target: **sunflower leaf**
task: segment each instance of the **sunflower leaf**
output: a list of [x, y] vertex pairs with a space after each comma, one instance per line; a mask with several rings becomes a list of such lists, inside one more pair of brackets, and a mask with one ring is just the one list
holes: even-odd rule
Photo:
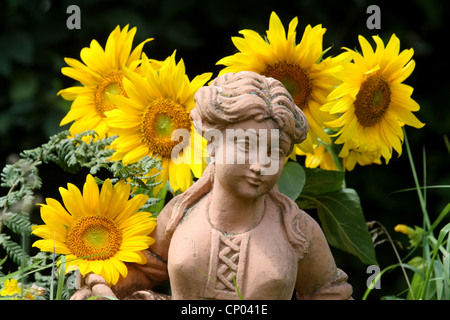
[[316, 195], [340, 190], [343, 186], [344, 182], [345, 173], [340, 171], [333, 171], [323, 170], [319, 168], [304, 168], [306, 179], [305, 184], [303, 188], [302, 193], [310, 195]]
[[305, 201], [310, 209], [314, 205], [317, 212], [324, 233], [330, 245], [356, 256], [364, 263], [371, 264], [377, 264], [373, 243], [364, 218], [358, 195], [355, 190], [347, 188], [342, 188], [331, 192], [311, 194], [301, 194], [297, 202], [301, 208]]

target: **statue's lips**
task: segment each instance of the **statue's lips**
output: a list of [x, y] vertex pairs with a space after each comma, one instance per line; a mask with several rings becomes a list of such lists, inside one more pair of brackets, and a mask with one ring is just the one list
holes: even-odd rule
[[259, 178], [250, 176], [246, 176], [246, 180], [252, 185], [256, 186], [260, 186], [262, 184], [263, 180]]

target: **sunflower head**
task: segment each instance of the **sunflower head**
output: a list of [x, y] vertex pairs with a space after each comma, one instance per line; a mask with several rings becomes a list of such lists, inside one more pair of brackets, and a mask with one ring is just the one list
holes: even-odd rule
[[[183, 60], [176, 62], [175, 53], [163, 61], [158, 62], [150, 60], [143, 54], [140, 72], [125, 70], [127, 76], [124, 80], [124, 87], [126, 95], [113, 95], [109, 97], [118, 108], [105, 113], [107, 114], [106, 121], [112, 133], [119, 136], [111, 145], [115, 151], [111, 159], [121, 161], [125, 164], [136, 162], [148, 155], [157, 155], [162, 161], [163, 170], [156, 178], [156, 182], [164, 182], [153, 190], [156, 194], [168, 179], [173, 190], [180, 190], [185, 191], [192, 183], [192, 171], [197, 178], [201, 175], [206, 164], [203, 159], [203, 151], [206, 145], [204, 140], [196, 134], [190, 116], [190, 112], [195, 106], [194, 93], [210, 79], [212, 73], [206, 73], [196, 77], [191, 82], [187, 77]], [[173, 151], [181, 143], [188, 146], [174, 158]], [[183, 139], [189, 141], [179, 141], [178, 136], [173, 136], [180, 132], [184, 133]], [[173, 161], [181, 157], [181, 161]]]
[[297, 31], [298, 19], [294, 17], [289, 24], [287, 32], [276, 13], [272, 12], [269, 22], [269, 27], [264, 38], [252, 30], [242, 30], [238, 32], [244, 37], [232, 37], [232, 42], [239, 51], [233, 55], [222, 58], [216, 63], [225, 65], [224, 69], [220, 71], [220, 75], [231, 72], [252, 71], [278, 80], [284, 85], [291, 95], [296, 105], [305, 113], [310, 129], [306, 140], [300, 144], [298, 149], [305, 153], [314, 153], [314, 146], [320, 142], [331, 143], [330, 138], [324, 129], [324, 122], [333, 120], [337, 117], [319, 109], [326, 102], [326, 98], [331, 91], [338, 83], [333, 73], [339, 63], [338, 59], [329, 58], [322, 60], [323, 53], [323, 37], [326, 29], [319, 25], [314, 26], [308, 25], [304, 30], [301, 40], [297, 43]]
[[145, 263], [146, 259], [141, 251], [147, 249], [155, 240], [149, 236], [156, 225], [156, 220], [149, 212], [137, 212], [147, 201], [147, 195], [137, 195], [130, 199], [130, 185], [122, 181], [113, 186], [109, 178], [105, 181], [100, 192], [93, 176], [87, 175], [82, 194], [76, 186], [69, 184], [67, 189], [59, 188], [64, 206], [58, 201], [50, 198], [46, 199], [46, 204], [41, 204], [41, 217], [45, 224], [33, 227], [33, 234], [42, 238], [32, 245], [43, 251], [66, 255], [67, 272], [78, 268], [83, 275], [91, 272], [101, 275], [107, 283], [114, 285], [118, 280], [120, 275], [127, 277], [127, 268], [124, 262]]
[[88, 130], [95, 130], [102, 138], [109, 132], [104, 120], [106, 112], [116, 108], [115, 104], [108, 98], [112, 95], [126, 95], [123, 85], [125, 74], [124, 69], [138, 70], [142, 51], [144, 44], [153, 39], [148, 39], [140, 43], [132, 52], [132, 44], [136, 32], [136, 28], [129, 29], [128, 25], [121, 30], [118, 25], [111, 33], [108, 38], [104, 50], [95, 39], [91, 41], [90, 46], [82, 49], [80, 54], [82, 62], [71, 58], [65, 58], [65, 62], [70, 66], [61, 69], [63, 74], [79, 82], [82, 85], [64, 89], [57, 93], [67, 100], [73, 101], [69, 112], [61, 121], [60, 126], [73, 122], [70, 128], [71, 135]]
[[414, 69], [413, 50], [411, 49], [400, 52], [400, 40], [393, 34], [387, 45], [377, 36], [372, 37], [377, 45], [375, 51], [366, 39], [360, 35], [361, 54], [348, 48], [344, 54], [349, 60], [342, 59], [342, 68], [335, 76], [343, 82], [328, 95], [329, 101], [321, 109], [332, 114], [341, 115], [337, 119], [326, 123], [329, 127], [338, 130], [336, 144], [343, 144], [340, 156], [346, 158], [353, 150], [360, 156], [363, 163], [372, 158], [376, 164], [381, 156], [388, 162], [391, 157], [394, 148], [400, 156], [402, 150], [403, 134], [402, 127], [406, 124], [420, 129], [424, 124], [418, 120], [412, 112], [417, 111], [421, 108], [411, 97], [413, 89], [401, 82], [407, 79]]

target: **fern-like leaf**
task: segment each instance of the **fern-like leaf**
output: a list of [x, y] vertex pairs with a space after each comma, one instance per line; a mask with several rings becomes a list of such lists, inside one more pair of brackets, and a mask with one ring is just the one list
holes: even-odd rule
[[32, 229], [31, 227], [32, 225], [29, 219], [29, 217], [27, 213], [21, 214], [10, 212], [8, 212], [4, 214], [4, 224], [12, 231], [17, 234], [24, 236], [31, 234]]
[[15, 242], [16, 241], [11, 240], [11, 237], [5, 234], [0, 234], [0, 245], [4, 248], [7, 253], [7, 254], [15, 263], [20, 265], [24, 262], [29, 260], [30, 258], [29, 256], [20, 245]]

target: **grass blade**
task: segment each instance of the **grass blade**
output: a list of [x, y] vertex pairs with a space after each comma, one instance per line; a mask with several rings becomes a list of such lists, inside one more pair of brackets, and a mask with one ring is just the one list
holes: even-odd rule
[[61, 262], [59, 275], [57, 287], [56, 300], [61, 300], [63, 286], [64, 284], [66, 268], [66, 258], [63, 254], [61, 257]]

